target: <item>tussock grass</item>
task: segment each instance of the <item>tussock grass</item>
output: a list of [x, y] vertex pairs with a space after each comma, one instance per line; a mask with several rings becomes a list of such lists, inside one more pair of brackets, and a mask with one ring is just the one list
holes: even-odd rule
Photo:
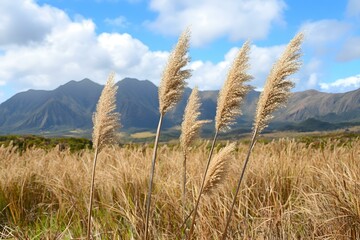
[[[210, 147], [208, 142], [203, 142], [195, 148], [191, 147], [202, 124], [206, 122], [198, 119], [200, 106], [196, 87], [192, 93], [186, 107], [179, 146], [158, 145], [163, 117], [180, 99], [186, 84], [185, 80], [191, 75], [190, 69], [184, 69], [189, 61], [188, 53], [190, 36], [189, 30], [185, 30], [171, 54], [163, 73], [159, 89], [159, 110], [160, 116], [154, 146], [113, 146], [119, 124], [119, 114], [115, 112], [115, 96], [117, 88], [114, 84], [114, 75], [110, 75], [99, 100], [94, 118], [93, 145], [94, 151], [88, 149], [75, 153], [56, 147], [53, 151], [31, 148], [26, 151], [17, 151], [17, 147], [11, 144], [0, 147], [0, 238], [33, 239], [95, 239], [217, 239], [290, 239], [360, 239], [360, 197], [359, 193], [360, 171], [358, 167], [360, 152], [360, 139], [345, 143], [338, 141], [323, 141], [320, 147], [283, 138], [266, 144], [260, 143], [254, 148], [257, 138], [272, 118], [272, 112], [286, 102], [293, 84], [288, 77], [300, 69], [301, 44], [303, 37], [301, 32], [291, 40], [283, 54], [272, 68], [258, 102], [253, 128], [253, 133], [248, 148], [239, 142], [216, 144], [218, 134], [226, 130], [241, 112], [239, 108], [245, 96], [251, 87], [245, 84], [253, 77], [247, 73], [250, 47], [248, 41], [243, 45], [233, 63], [219, 95], [215, 121], [215, 133]], [[157, 152], [161, 157], [157, 166], [157, 182], [153, 185]], [[185, 213], [187, 202], [194, 207], [187, 218]], [[191, 164], [187, 166], [186, 159], [191, 159]], [[252, 162], [248, 161], [252, 153]], [[90, 199], [86, 201], [89, 191]]]
[[203, 191], [206, 176], [207, 176], [213, 153], [214, 147], [218, 137], [219, 132], [221, 132], [229, 128], [230, 125], [233, 124], [236, 117], [241, 114], [240, 107], [247, 93], [252, 88], [248, 85], [246, 85], [248, 81], [252, 79], [252, 76], [247, 73], [249, 66], [249, 53], [250, 49], [249, 42], [245, 42], [242, 47], [241, 47], [230, 68], [226, 79], [221, 90], [220, 90], [217, 102], [217, 107], [215, 119], [215, 132], [211, 148], [205, 168], [202, 181], [201, 180], [200, 190], [195, 205], [191, 225], [187, 239], [191, 239], [192, 237], [196, 220], [198, 209]]
[[248, 163], [257, 138], [273, 117], [273, 113], [278, 107], [284, 106], [290, 94], [290, 91], [294, 84], [289, 77], [290, 76], [298, 71], [301, 65], [300, 55], [301, 57], [301, 46], [303, 39], [303, 33], [300, 32], [291, 40], [278, 60], [273, 66], [266, 81], [264, 89], [261, 93], [258, 101], [253, 128], [253, 132], [247, 155], [241, 172], [239, 178], [234, 198], [229, 211], [225, 228], [222, 239], [225, 240], [227, 237], [227, 233], [236, 199], [237, 195], [238, 195], [245, 172]]
[[187, 201], [186, 199], [187, 167], [187, 162], [188, 152], [192, 149], [194, 141], [198, 137], [201, 126], [206, 123], [211, 122], [208, 120], [199, 120], [200, 113], [199, 108], [200, 110], [200, 98], [198, 93], [198, 89], [196, 86], [192, 91], [189, 97], [186, 107], [184, 111], [183, 121], [181, 127], [181, 134], [179, 139], [180, 143], [183, 153], [183, 184], [182, 188], [183, 194], [182, 199], [183, 197], [184, 218], [185, 220], [186, 210], [186, 205]]
[[89, 201], [88, 216], [88, 221], [87, 240], [92, 239], [91, 230], [92, 210], [94, 190], [95, 178], [96, 166], [98, 155], [105, 146], [108, 145], [113, 144], [117, 142], [116, 133], [117, 130], [120, 126], [119, 120], [120, 114], [115, 112], [116, 106], [116, 97], [117, 87], [114, 82], [115, 74], [111, 73], [108, 79], [100, 96], [99, 100], [97, 104], [96, 111], [93, 116], [93, 131], [92, 138], [93, 146], [95, 150], [93, 164], [91, 180], [91, 184]]
[[[355, 139], [349, 144], [341, 144], [337, 141], [326, 141], [323, 148], [314, 148], [303, 143], [292, 140], [281, 139], [267, 144], [259, 144], [254, 148], [252, 158], [234, 209], [233, 217], [228, 235], [230, 239], [355, 239], [359, 237], [360, 170], [358, 166], [360, 153], [360, 139]], [[29, 149], [21, 155], [11, 147], [0, 147], [0, 234], [20, 239], [25, 238], [53, 239], [59, 237], [65, 239], [85, 237], [86, 233], [87, 208], [93, 152], [89, 150], [73, 153], [56, 149], [48, 151], [37, 149]], [[95, 183], [92, 233], [95, 239], [140, 239], [144, 237], [145, 202], [150, 166], [149, 159], [152, 154], [152, 147], [119, 147], [105, 148], [99, 158]], [[162, 144], [158, 150], [164, 157], [158, 163], [158, 179], [153, 191], [154, 209], [151, 213], [152, 222], [149, 229], [151, 239], [179, 239], [181, 233], [179, 229], [183, 221], [181, 195], [182, 151], [179, 146], [170, 147]], [[236, 149], [230, 158], [226, 182], [210, 199], [205, 195], [199, 209], [198, 220], [195, 226], [194, 237], [200, 239], [215, 239], [220, 237], [225, 225], [226, 216], [233, 197], [238, 171], [244, 161], [247, 145], [236, 143]], [[209, 142], [204, 142], [188, 153], [193, 162], [188, 167], [188, 191], [189, 199], [195, 199], [198, 193], [206, 158], [209, 152]]]
[[190, 60], [188, 53], [190, 42], [190, 29], [186, 29], [180, 36], [177, 43], [169, 56], [167, 63], [163, 72], [162, 77], [158, 91], [159, 103], [159, 110], [160, 116], [155, 139], [152, 160], [152, 165], [150, 173], [149, 185], [146, 204], [145, 227], [145, 239], [148, 240], [148, 232], [150, 219], [150, 212], [154, 178], [157, 155], [157, 148], [161, 132], [161, 128], [164, 115], [172, 108], [174, 107], [181, 98], [186, 84], [185, 80], [191, 76], [191, 70], [185, 68]]

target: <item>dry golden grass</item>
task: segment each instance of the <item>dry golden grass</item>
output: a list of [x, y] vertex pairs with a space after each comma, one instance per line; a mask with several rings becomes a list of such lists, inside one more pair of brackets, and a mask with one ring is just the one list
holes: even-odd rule
[[237, 116], [241, 115], [240, 106], [244, 100], [246, 95], [251, 88], [249, 85], [246, 85], [253, 77], [249, 74], [247, 72], [250, 66], [249, 62], [250, 42], [245, 42], [235, 58], [230, 68], [226, 79], [222, 88], [219, 93], [217, 104], [216, 114], [215, 119], [215, 127], [216, 131], [223, 131], [230, 128], [230, 125], [234, 124]]
[[148, 240], [148, 233], [149, 223], [151, 220], [150, 215], [151, 203], [155, 170], [157, 155], [157, 148], [159, 140], [163, 118], [167, 111], [174, 107], [181, 98], [186, 84], [185, 80], [191, 76], [191, 69], [184, 69], [190, 60], [188, 53], [190, 42], [190, 29], [186, 29], [180, 36], [176, 45], [170, 54], [162, 76], [158, 90], [159, 104], [159, 110], [160, 116], [155, 138], [152, 159], [152, 164], [150, 172], [149, 186], [147, 195], [146, 210], [145, 235], [144, 239]]
[[263, 90], [260, 95], [257, 105], [253, 127], [253, 132], [248, 152], [241, 173], [239, 174], [239, 178], [231, 207], [229, 209], [229, 213], [227, 219], [227, 223], [225, 227], [222, 239], [225, 240], [227, 237], [228, 230], [231, 220], [232, 213], [235, 206], [237, 196], [240, 190], [241, 184], [245, 174], [249, 159], [258, 136], [267, 126], [268, 122], [273, 118], [272, 114], [278, 107], [284, 106], [290, 94], [290, 91], [294, 84], [289, 77], [290, 76], [298, 71], [301, 65], [300, 55], [301, 57], [301, 46], [303, 39], [303, 33], [300, 32], [291, 40], [278, 60], [273, 66], [267, 79]]
[[300, 58], [301, 54], [301, 46], [304, 36], [302, 32], [300, 32], [289, 42], [281, 56], [273, 66], [268, 76], [263, 90], [260, 95], [255, 115], [254, 128], [254, 134], [260, 134], [264, 128], [266, 128], [268, 123], [273, 117], [272, 113], [279, 107], [284, 106], [290, 94], [290, 90], [294, 87], [294, 83], [288, 78], [295, 73], [300, 69], [302, 63]]
[[198, 210], [205, 182], [205, 177], [207, 176], [213, 153], [213, 150], [218, 137], [219, 132], [229, 128], [231, 124], [234, 124], [236, 116], [241, 115], [240, 106], [246, 95], [251, 88], [251, 87], [245, 83], [252, 79], [252, 76], [247, 73], [249, 66], [249, 53], [250, 49], [249, 42], [245, 42], [234, 59], [222, 88], [219, 93], [217, 101], [217, 106], [215, 120], [215, 132], [210, 152], [209, 153], [203, 176], [199, 193], [195, 205], [189, 232], [186, 239], [192, 239]]
[[180, 143], [183, 153], [183, 184], [182, 188], [183, 194], [182, 199], [183, 197], [184, 218], [186, 214], [186, 194], [187, 172], [187, 158], [188, 153], [193, 146], [192, 146], [195, 140], [198, 136], [200, 131], [201, 126], [206, 123], [211, 122], [206, 120], [199, 120], [200, 114], [200, 99], [197, 86], [192, 91], [188, 99], [188, 101], [184, 111], [183, 120], [181, 127], [181, 134], [179, 139]]
[[[240, 195], [238, 197], [229, 234], [230, 239], [360, 239], [360, 139], [342, 144], [336, 141], [328, 141], [321, 147], [310, 146], [290, 140], [283, 139], [266, 144], [258, 144], [253, 153]], [[86, 232], [87, 204], [93, 152], [85, 151], [73, 154], [56, 150], [46, 151], [38, 149], [30, 149], [20, 154], [10, 147], [0, 147], [0, 231], [2, 240], [7, 236], [17, 239], [74, 239], [84, 237]], [[130, 145], [123, 148], [115, 147], [103, 150], [99, 156], [95, 181], [93, 234], [96, 239], [143, 239], [144, 233], [145, 201], [152, 148], [143, 146], [135, 147]], [[151, 239], [179, 239], [181, 234], [182, 214], [181, 187], [182, 165], [182, 152], [179, 146], [161, 145], [159, 151], [162, 157], [158, 163], [157, 171], [158, 177], [152, 194], [156, 204], [151, 214], [152, 221], [149, 228]], [[224, 185], [210, 198], [204, 197], [199, 209], [199, 216], [195, 230], [195, 238], [200, 239], [217, 239], [224, 228], [227, 209], [233, 197], [233, 188], [235, 184], [246, 153], [247, 145], [238, 144], [229, 162], [229, 171]], [[209, 142], [204, 142], [196, 149], [188, 152], [192, 162], [189, 166], [189, 201], [194, 202], [198, 192], [206, 157], [209, 152]]]
[[176, 105], [176, 104], [181, 98], [186, 84], [185, 80], [191, 76], [191, 69], [184, 69], [190, 60], [188, 53], [190, 42], [190, 29], [186, 29], [180, 36], [176, 45], [170, 54], [168, 61], [163, 72], [161, 81], [159, 87], [159, 111], [162, 116], [169, 110]]
[[136, 139], [142, 139], [146, 138], [155, 137], [156, 134], [152, 132], [148, 131], [143, 131], [145, 132], [139, 132], [131, 134], [130, 137]]
[[103, 89], [97, 104], [96, 111], [93, 116], [93, 131], [92, 138], [93, 146], [95, 150], [92, 171], [91, 184], [90, 191], [88, 215], [87, 240], [92, 239], [91, 230], [92, 214], [92, 210], [94, 190], [94, 185], [97, 159], [98, 155], [105, 146], [116, 143], [116, 134], [117, 130], [120, 126], [119, 120], [120, 114], [115, 112], [116, 108], [116, 97], [117, 87], [114, 82], [115, 74], [111, 73]]
[[221, 149], [217, 155], [215, 155], [215, 156], [209, 167], [209, 169], [208, 173], [205, 178], [204, 188], [203, 191], [205, 195], [213, 195], [220, 186], [225, 180], [228, 169], [230, 164], [229, 161], [231, 158], [231, 152], [234, 151], [235, 147], [235, 143], [233, 143]]

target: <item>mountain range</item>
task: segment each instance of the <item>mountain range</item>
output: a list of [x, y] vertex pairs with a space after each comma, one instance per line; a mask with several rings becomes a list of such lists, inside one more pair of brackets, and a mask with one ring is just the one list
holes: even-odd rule
[[[52, 132], [62, 132], [78, 130], [91, 131], [92, 125], [92, 115], [96, 108], [97, 102], [101, 93], [103, 86], [88, 79], [84, 79], [80, 81], [71, 81], [51, 91], [39, 90], [29, 90], [15, 95], [0, 105], [0, 134], [15, 134]], [[269, 129], [291, 130], [298, 131], [315, 130], [321, 128], [329, 129], [360, 124], [360, 89], [345, 93], [326, 93], [313, 90], [292, 93], [286, 107], [277, 111]], [[139, 80], [131, 78], [125, 78], [117, 83], [118, 89], [117, 96], [117, 110], [121, 115], [121, 123], [124, 131], [142, 131], [155, 129], [159, 118], [158, 105], [158, 89], [153, 83], [147, 80]], [[239, 117], [234, 128], [251, 129], [252, 122], [260, 93], [252, 90], [247, 96], [242, 107], [243, 116]], [[192, 89], [186, 87], [183, 97], [174, 109], [165, 115], [164, 128], [171, 128], [181, 124], [183, 112]], [[202, 119], [214, 119], [215, 114], [218, 91], [200, 91]], [[207, 129], [212, 129], [210, 124]]]

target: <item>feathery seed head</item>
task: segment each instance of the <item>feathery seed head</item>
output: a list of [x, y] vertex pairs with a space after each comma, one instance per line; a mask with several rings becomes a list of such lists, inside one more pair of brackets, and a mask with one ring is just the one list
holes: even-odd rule
[[184, 112], [183, 121], [181, 127], [181, 129], [180, 144], [182, 148], [185, 156], [190, 148], [191, 144], [195, 139], [197, 136], [202, 125], [211, 121], [206, 120], [198, 120], [200, 113], [199, 109], [200, 107], [200, 100], [197, 87], [196, 87], [192, 90], [191, 95], [190, 95]]
[[244, 99], [246, 94], [248, 93], [251, 88], [249, 85], [245, 85], [244, 83], [254, 78], [246, 72], [249, 67], [249, 57], [250, 45], [248, 41], [243, 45], [234, 61], [228, 73], [227, 78], [219, 94], [216, 113], [215, 122], [215, 126], [216, 130], [224, 130], [228, 128], [232, 124], [233, 124], [236, 117], [241, 114], [240, 106]]
[[206, 194], [210, 195], [214, 193], [217, 188], [221, 185], [225, 178], [228, 171], [229, 161], [231, 157], [231, 152], [234, 151], [235, 147], [235, 143], [231, 143], [222, 149], [220, 151], [214, 158], [210, 164], [208, 173], [207, 173], [203, 190], [203, 193]]
[[284, 105], [288, 98], [290, 93], [291, 88], [293, 88], [294, 84], [288, 77], [298, 71], [301, 66], [300, 55], [301, 57], [301, 44], [304, 38], [303, 33], [298, 33], [289, 43], [284, 51], [282, 55], [279, 59], [274, 65], [268, 77], [263, 90], [259, 98], [259, 101], [257, 107], [254, 124], [254, 130], [259, 134], [263, 129], [267, 127], [268, 122], [273, 118], [272, 114], [274, 110]]
[[181, 98], [184, 88], [186, 84], [185, 80], [191, 76], [191, 72], [190, 69], [183, 69], [187, 64], [190, 60], [187, 54], [189, 47], [190, 34], [190, 30], [186, 29], [181, 35], [178, 40], [177, 44], [169, 56], [167, 64], [163, 72], [162, 77], [159, 88], [159, 108], [160, 114], [164, 115], [168, 110], [175, 106], [175, 105]]
[[96, 111], [93, 115], [93, 135], [92, 133], [93, 146], [96, 150], [97, 147], [99, 151], [107, 144], [115, 143], [116, 139], [116, 132], [120, 125], [119, 121], [120, 115], [119, 113], [115, 112], [116, 106], [116, 97], [117, 87], [114, 82], [115, 74], [111, 73], [108, 78], [97, 104]]

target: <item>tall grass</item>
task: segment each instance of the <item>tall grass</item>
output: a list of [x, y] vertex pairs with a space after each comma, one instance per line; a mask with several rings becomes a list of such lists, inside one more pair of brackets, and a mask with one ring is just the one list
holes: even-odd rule
[[[360, 138], [341, 143], [333, 140], [325, 140], [322, 148], [286, 139], [275, 140], [267, 144], [257, 143], [257, 147], [253, 149], [252, 158], [234, 209], [233, 217], [228, 234], [228, 239], [357, 239], [360, 235], [359, 207], [360, 199], [359, 189], [360, 177], [359, 159], [360, 153]], [[17, 239], [78, 239], [86, 236], [87, 208], [93, 155], [93, 151], [87, 150], [75, 153], [55, 149], [48, 151], [40, 149], [29, 149], [20, 155], [13, 147], [0, 147], [0, 235], [1, 240], [8, 236]], [[105, 148], [99, 158], [95, 179], [94, 202], [92, 231], [94, 239], [144, 239], [144, 220], [148, 175], [151, 165], [148, 160], [154, 150], [150, 147], [128, 145], [121, 148], [117, 147]], [[183, 223], [180, 180], [182, 175], [182, 151], [179, 146], [159, 145], [159, 153], [166, 158], [158, 162], [157, 183], [154, 193], [155, 202], [151, 228], [153, 239], [180, 239], [179, 226]], [[238, 178], [238, 170], [242, 165], [246, 155], [247, 144], [237, 142], [235, 152], [230, 156], [226, 182], [210, 197], [204, 195], [195, 227], [194, 238], [203, 239], [219, 239], [226, 224], [226, 216], [233, 197], [233, 190]], [[195, 198], [210, 146], [209, 142], [203, 142], [189, 152], [189, 157], [193, 161], [188, 167], [188, 197]]]
[[[159, 122], [153, 147], [130, 145], [120, 148], [108, 144], [114, 142], [116, 130], [119, 126], [119, 115], [114, 112], [116, 88], [113, 75], [110, 76], [100, 97], [94, 117], [93, 145], [94, 151], [89, 150], [73, 153], [57, 148], [48, 151], [32, 148], [20, 152], [12, 145], [0, 147], [0, 238], [82, 239], [86, 232], [87, 239], [176, 239], [184, 238], [215, 239], [221, 238], [242, 239], [298, 239], [311, 238], [360, 239], [359, 171], [360, 142], [359, 138], [345, 144], [338, 141], [330, 140], [319, 147], [308, 145], [287, 138], [254, 147], [258, 136], [272, 118], [273, 111], [286, 102], [293, 84], [288, 77], [299, 69], [302, 34], [295, 36], [271, 71], [259, 100], [249, 147], [234, 142], [217, 144], [218, 133], [227, 130], [241, 113], [240, 106], [251, 87], [245, 84], [253, 77], [247, 73], [250, 47], [248, 41], [243, 45], [233, 63], [219, 95], [215, 121], [215, 133], [212, 142], [203, 142], [195, 148], [190, 147], [201, 125], [207, 121], [198, 120], [200, 103], [196, 87], [192, 93], [185, 111], [180, 145], [159, 145], [159, 140], [163, 117], [180, 99], [190, 73], [190, 69], [184, 69], [189, 61], [188, 53], [190, 34], [187, 29], [180, 37], [166, 65], [159, 88]], [[185, 211], [187, 193], [194, 204], [189, 232], [185, 226], [185, 237], [181, 228], [186, 224]], [[165, 161], [158, 162], [157, 183], [153, 188], [156, 161], [158, 151]], [[236, 170], [243, 166], [240, 176]], [[90, 191], [90, 200], [86, 201], [86, 196]], [[191, 159], [191, 165], [186, 164], [186, 159]], [[233, 185], [237, 188], [233, 194]]]
[[256, 110], [252, 136], [247, 154], [237, 185], [233, 201], [231, 205], [222, 239], [225, 240], [227, 236], [227, 233], [236, 199], [239, 192], [240, 188], [250, 156], [258, 136], [273, 117], [272, 113], [279, 107], [284, 106], [290, 94], [290, 91], [294, 84], [288, 77], [298, 71], [301, 65], [300, 57], [301, 55], [301, 45], [303, 38], [303, 33], [300, 32], [292, 39], [285, 49], [278, 61], [274, 64], [266, 81], [264, 89], [260, 95]]
[[190, 69], [184, 69], [190, 60], [188, 53], [190, 38], [190, 30], [186, 29], [180, 36], [176, 45], [170, 55], [166, 66], [163, 72], [159, 88], [159, 110], [160, 116], [155, 139], [152, 161], [152, 166], [150, 172], [149, 188], [148, 190], [146, 206], [145, 237], [146, 240], [148, 239], [148, 230], [150, 218], [150, 213], [153, 183], [157, 154], [157, 148], [161, 131], [162, 122], [164, 116], [170, 109], [174, 107], [181, 98], [186, 84], [185, 80], [190, 77], [191, 73]]
[[117, 87], [114, 81], [115, 75], [113, 72], [109, 77], [100, 96], [96, 109], [96, 111], [93, 116], [93, 132], [92, 136], [93, 146], [95, 150], [93, 164], [91, 182], [90, 195], [89, 200], [87, 234], [87, 239], [91, 239], [91, 221], [93, 200], [96, 163], [97, 163], [98, 155], [101, 151], [106, 145], [116, 143], [116, 130], [120, 127], [119, 118], [119, 113], [115, 112], [116, 106], [116, 97]]
[[226, 130], [233, 124], [237, 116], [241, 115], [240, 106], [251, 87], [245, 84], [253, 77], [247, 73], [249, 66], [249, 58], [250, 44], [249, 42], [245, 42], [235, 58], [229, 70], [227, 77], [219, 94], [217, 102], [217, 106], [215, 120], [215, 132], [207, 162], [204, 172], [199, 193], [195, 204], [190, 230], [188, 235], [188, 239], [191, 239], [193, 233], [201, 197], [202, 196], [205, 182], [207, 176], [213, 153], [214, 147], [218, 137], [219, 132]]
[[199, 120], [200, 114], [199, 107], [200, 109], [200, 99], [197, 86], [192, 91], [190, 95], [186, 106], [184, 112], [183, 121], [181, 127], [180, 143], [183, 153], [183, 184], [182, 188], [183, 194], [182, 199], [183, 197], [183, 207], [184, 221], [186, 214], [186, 190], [187, 176], [186, 178], [187, 172], [187, 160], [190, 149], [191, 150], [195, 140], [199, 133], [201, 126], [206, 123], [211, 122], [208, 120]]

